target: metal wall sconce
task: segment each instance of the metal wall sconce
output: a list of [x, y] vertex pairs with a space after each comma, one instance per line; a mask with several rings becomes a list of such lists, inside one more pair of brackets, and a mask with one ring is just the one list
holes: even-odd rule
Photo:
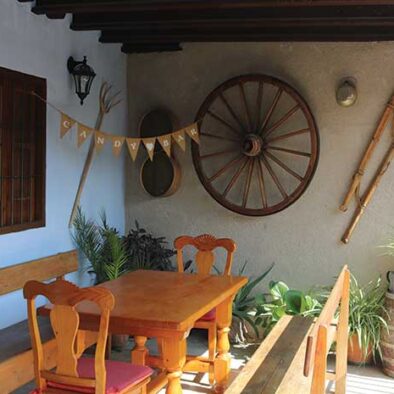
[[68, 70], [73, 77], [75, 86], [76, 93], [80, 99], [81, 106], [85, 98], [89, 95], [91, 86], [94, 78], [96, 75], [92, 67], [87, 64], [86, 56], [84, 56], [83, 61], [74, 61], [73, 57], [69, 57], [67, 64]]
[[336, 95], [336, 100], [338, 104], [344, 107], [349, 107], [355, 104], [358, 96], [355, 79], [349, 77], [340, 81], [340, 82], [337, 88]]

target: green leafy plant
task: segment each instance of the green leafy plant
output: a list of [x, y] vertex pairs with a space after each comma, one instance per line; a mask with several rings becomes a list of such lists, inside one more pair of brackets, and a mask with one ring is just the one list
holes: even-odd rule
[[351, 278], [350, 289], [349, 312], [349, 337], [356, 334], [358, 338], [358, 343], [365, 357], [371, 347], [374, 355], [377, 353], [381, 358], [382, 356], [380, 345], [380, 341], [382, 329], [387, 329], [387, 313], [384, 307], [384, 300], [385, 290], [381, 285], [381, 277], [363, 286], [359, 284], [355, 277], [352, 274]]
[[135, 229], [131, 229], [129, 233], [124, 238], [124, 246], [127, 256], [127, 266], [128, 270], [146, 269], [155, 270], [165, 270], [170, 271], [174, 270], [171, 259], [176, 253], [174, 250], [167, 247], [167, 242], [165, 237], [155, 237], [145, 229], [141, 227], [137, 221], [135, 221]]
[[258, 323], [264, 326], [266, 333], [270, 331], [275, 324], [285, 315], [318, 316], [321, 311], [323, 306], [321, 300], [311, 292], [307, 293], [298, 290], [290, 289], [284, 282], [278, 281], [271, 281], [269, 284], [269, 294], [267, 298], [265, 295], [259, 295], [257, 299], [258, 303], [257, 313], [259, 316]]
[[[253, 292], [256, 288], [270, 272], [275, 265], [273, 264], [254, 280], [250, 278], [248, 283], [243, 287], [239, 291], [234, 298], [232, 312], [234, 318], [232, 328], [232, 334], [233, 342], [245, 342], [250, 330], [249, 327], [253, 330], [257, 338], [260, 336], [258, 320], [258, 300], [261, 295], [259, 294], [253, 294]], [[245, 273], [247, 262], [245, 262], [238, 272], [237, 276], [245, 276]]]
[[73, 225], [72, 238], [77, 247], [90, 263], [88, 272], [96, 274], [96, 283], [101, 283], [105, 281], [115, 279], [122, 275], [126, 270], [127, 257], [123, 245], [123, 241], [116, 229], [109, 226], [104, 211], [100, 216], [101, 223], [99, 224], [87, 218], [79, 207]]

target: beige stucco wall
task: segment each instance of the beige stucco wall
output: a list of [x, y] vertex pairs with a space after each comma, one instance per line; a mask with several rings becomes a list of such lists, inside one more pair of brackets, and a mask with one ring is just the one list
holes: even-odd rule
[[[136, 132], [139, 119], [148, 110], [160, 106], [168, 107], [178, 116], [182, 125], [192, 122], [199, 107], [205, 98], [217, 85], [231, 77], [246, 73], [263, 73], [280, 78], [294, 86], [306, 99], [315, 117], [320, 132], [321, 144], [320, 162], [315, 177], [306, 193], [291, 207], [270, 217], [253, 218], [240, 216], [221, 207], [209, 196], [199, 181], [193, 167], [189, 146], [185, 154], [176, 153], [182, 164], [183, 178], [179, 191], [170, 198], [154, 199], [144, 193], [139, 183], [139, 166], [126, 161], [126, 229], [133, 225], [135, 218], [155, 233], [166, 235], [171, 242], [179, 234], [196, 234], [207, 232], [220, 236], [232, 237], [238, 244], [235, 266], [248, 259], [250, 274], [256, 274], [273, 261], [276, 265], [271, 277], [284, 280], [296, 287], [307, 288], [315, 283], [328, 284], [346, 262], [363, 281], [373, 277], [377, 271], [384, 273], [388, 268], [394, 269], [394, 261], [381, 256], [382, 250], [378, 248], [394, 231], [394, 167], [389, 170], [348, 246], [344, 246], [339, 240], [350, 219], [352, 210], [346, 214], [340, 213], [338, 207], [362, 153], [386, 102], [394, 90], [394, 43], [330, 44], [251, 43], [247, 44], [187, 44], [182, 52], [128, 56], [129, 123], [131, 132]], [[358, 80], [359, 99], [354, 107], [346, 109], [336, 105], [335, 88], [339, 78], [351, 76]], [[386, 137], [373, 159], [381, 159], [389, 141]]]

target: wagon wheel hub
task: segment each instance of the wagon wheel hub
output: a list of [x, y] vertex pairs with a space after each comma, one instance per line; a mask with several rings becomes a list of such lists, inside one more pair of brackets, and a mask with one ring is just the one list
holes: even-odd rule
[[246, 135], [242, 143], [242, 152], [246, 155], [250, 157], [254, 157], [258, 156], [261, 152], [263, 148], [263, 142], [262, 138], [258, 135], [254, 134], [250, 134]]

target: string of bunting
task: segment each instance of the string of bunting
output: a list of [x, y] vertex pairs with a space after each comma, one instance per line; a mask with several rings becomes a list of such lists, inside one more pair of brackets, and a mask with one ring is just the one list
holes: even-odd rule
[[91, 135], [94, 140], [94, 145], [96, 152], [100, 152], [106, 143], [111, 142], [113, 155], [117, 157], [120, 155], [123, 145], [126, 144], [133, 163], [137, 156], [140, 146], [144, 146], [150, 159], [153, 160], [155, 146], [157, 141], [169, 157], [171, 154], [172, 142], [175, 141], [184, 152], [186, 148], [185, 136], [187, 135], [199, 144], [199, 136], [198, 121], [179, 130], [160, 136], [148, 138], [129, 138], [122, 136], [106, 133], [87, 126], [79, 122], [56, 107], [34, 92], [29, 92], [61, 114], [60, 123], [60, 137], [62, 138], [76, 126], [77, 134], [77, 143], [78, 149]]
[[157, 141], [169, 157], [171, 154], [172, 141], [175, 141], [184, 152], [186, 145], [185, 136], [187, 135], [199, 144], [199, 137], [198, 124], [194, 123], [184, 128], [161, 136], [146, 138], [129, 138], [122, 136], [114, 135], [91, 128], [77, 121], [68, 115], [60, 111], [61, 115], [60, 126], [60, 137], [63, 138], [76, 124], [77, 136], [77, 143], [78, 149], [91, 135], [94, 140], [94, 145], [97, 152], [101, 151], [106, 143], [110, 142], [112, 147], [112, 152], [116, 158], [120, 155], [123, 145], [126, 144], [128, 151], [133, 162], [134, 162], [137, 156], [140, 146], [144, 146], [150, 159], [153, 160], [155, 145]]

